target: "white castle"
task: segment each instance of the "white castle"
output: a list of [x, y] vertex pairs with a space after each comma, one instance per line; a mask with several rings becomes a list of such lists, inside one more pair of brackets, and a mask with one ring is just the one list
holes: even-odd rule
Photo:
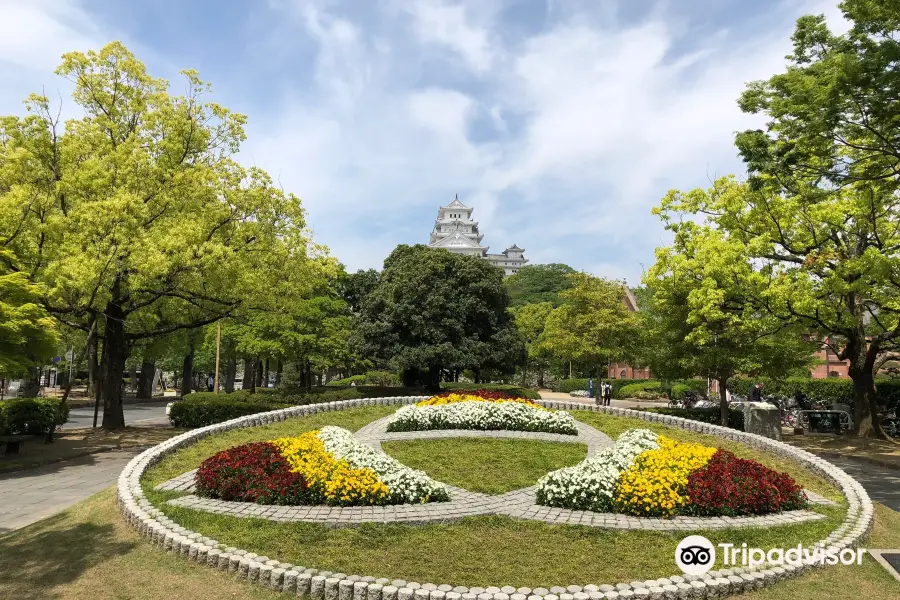
[[515, 273], [529, 260], [523, 257], [524, 250], [514, 244], [499, 254], [488, 254], [489, 247], [480, 245], [484, 235], [479, 232], [478, 222], [472, 220], [471, 215], [473, 209], [465, 206], [459, 201], [458, 196], [449, 205], [439, 207], [438, 215], [430, 238], [429, 247], [445, 249], [455, 253], [476, 256], [486, 259], [493, 265], [503, 269], [506, 277]]

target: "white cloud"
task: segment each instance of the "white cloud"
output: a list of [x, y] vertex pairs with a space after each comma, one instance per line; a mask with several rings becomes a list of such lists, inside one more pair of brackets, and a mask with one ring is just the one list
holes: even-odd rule
[[[639, 19], [620, 24], [616, 1], [547, 2], [547, 21], [529, 37], [509, 36], [501, 0], [391, 2], [367, 5], [373, 14], [358, 16], [354, 4], [328, 0], [270, 0], [268, 16], [278, 48], [266, 58], [277, 62], [314, 44], [315, 53], [307, 65], [313, 76], [296, 78], [290, 70], [260, 94], [269, 99], [264, 108], [249, 111], [249, 139], [240, 157], [268, 170], [286, 189], [302, 197], [319, 239], [351, 268], [377, 267], [396, 244], [426, 242], [436, 210], [457, 192], [481, 222], [486, 242], [495, 252], [514, 242], [525, 248], [532, 262], [566, 262], [577, 268], [636, 282], [665, 234], [649, 211], [669, 189], [706, 185], [708, 178], [741, 169], [733, 144], [733, 132], [761, 122], [740, 112], [735, 102], [746, 82], [782, 71], [794, 19], [802, 13], [826, 11], [835, 23], [835, 0], [777, 3], [767, 18], [770, 28], [748, 35], [737, 21], [696, 38], [689, 29], [688, 3], [662, 3]], [[77, 3], [0, 1], [0, 74], [5, 82], [39, 71], [47, 80], [62, 51], [101, 45], [105, 41]], [[192, 56], [165, 56], [179, 65], [192, 66]], [[248, 44], [273, 49], [273, 40], [249, 40]], [[128, 39], [127, 32], [113, 31], [110, 37]], [[165, 54], [165, 48], [150, 46], [149, 51]], [[215, 98], [228, 107], [235, 99]]]

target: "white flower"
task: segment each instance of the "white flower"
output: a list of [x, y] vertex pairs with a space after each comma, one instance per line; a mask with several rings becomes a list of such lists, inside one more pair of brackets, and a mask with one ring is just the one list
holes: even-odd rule
[[572, 467], [566, 467], [549, 473], [537, 482], [537, 503], [543, 505], [601, 512], [612, 509], [612, 495], [620, 473], [630, 467], [636, 457], [646, 450], [658, 448], [658, 435], [647, 429], [632, 429], [621, 434], [614, 445]]
[[577, 423], [572, 415], [563, 411], [550, 411], [518, 402], [489, 402], [466, 401], [447, 404], [419, 406], [413, 405], [404, 406], [397, 411], [387, 427], [387, 431], [415, 431], [445, 429], [487, 430], [513, 430], [577, 435]]
[[344, 459], [353, 467], [371, 469], [390, 490], [392, 503], [422, 503], [430, 501], [449, 501], [449, 495], [444, 485], [431, 479], [424, 472], [412, 469], [393, 458], [358, 441], [351, 432], [343, 428], [332, 426], [325, 426], [319, 431], [318, 436], [327, 451], [337, 459]]

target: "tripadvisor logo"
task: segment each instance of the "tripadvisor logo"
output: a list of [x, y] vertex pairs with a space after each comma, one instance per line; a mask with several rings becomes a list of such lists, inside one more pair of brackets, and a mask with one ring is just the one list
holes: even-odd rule
[[[824, 565], [860, 565], [866, 550], [857, 548], [844, 548], [840, 550], [834, 547], [823, 548], [819, 547], [806, 548], [799, 544], [792, 549], [773, 548], [767, 551], [759, 548], [749, 548], [745, 542], [739, 547], [729, 543], [720, 543], [723, 565], [727, 567], [756, 567], [767, 563], [775, 566], [787, 564], [794, 565], [817, 563]], [[683, 539], [675, 549], [675, 564], [687, 575], [703, 575], [712, 569], [716, 560], [716, 547], [704, 536], [692, 535]]]
[[683, 539], [676, 548], [675, 553], [675, 560], [676, 564], [685, 574], [692, 575], [702, 575], [708, 572], [714, 566], [716, 554], [715, 548], [711, 542], [703, 536], [696, 535], [692, 535]]

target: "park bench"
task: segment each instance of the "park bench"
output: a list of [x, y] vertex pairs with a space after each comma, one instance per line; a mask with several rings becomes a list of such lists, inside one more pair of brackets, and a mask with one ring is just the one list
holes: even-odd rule
[[5, 455], [19, 454], [21, 446], [30, 436], [24, 435], [11, 435], [7, 436], [0, 436], [0, 444], [5, 445]]

